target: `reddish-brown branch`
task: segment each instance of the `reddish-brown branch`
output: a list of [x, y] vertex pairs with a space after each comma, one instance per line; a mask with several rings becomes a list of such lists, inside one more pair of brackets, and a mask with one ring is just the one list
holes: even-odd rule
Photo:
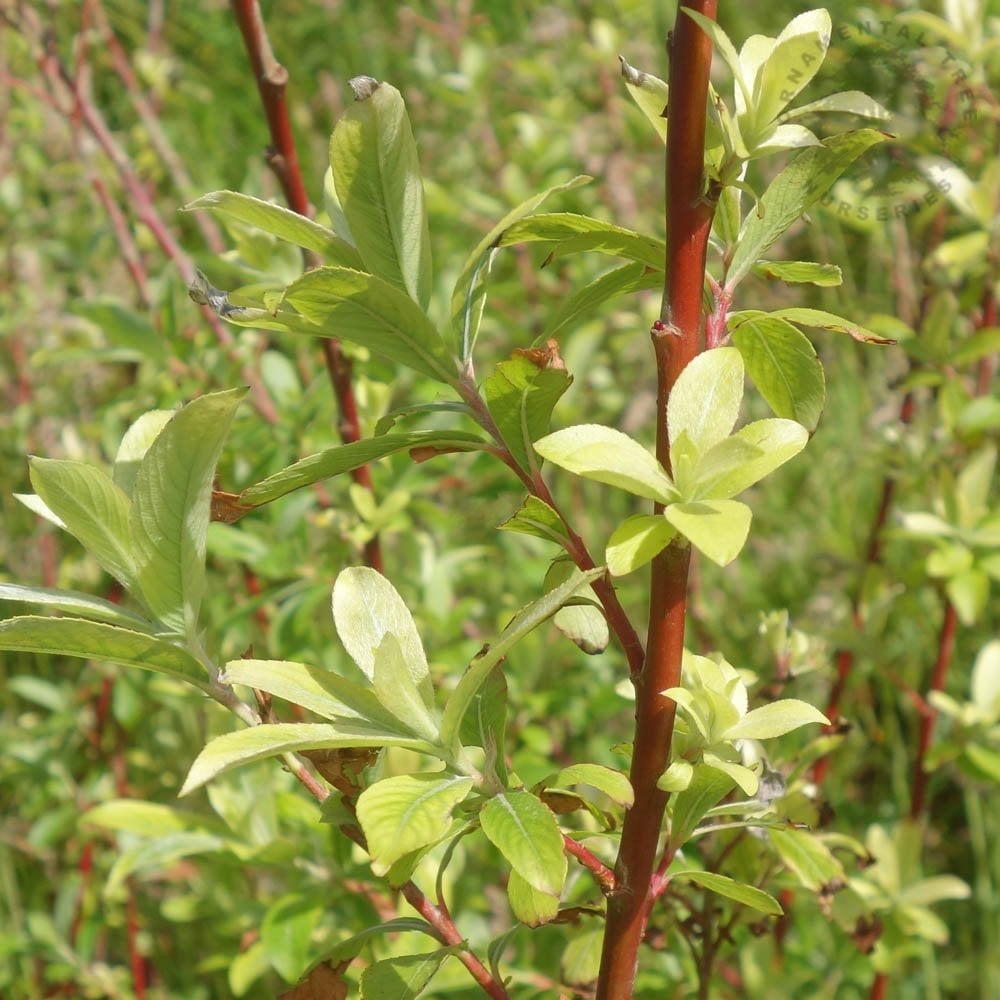
[[615, 880], [613, 871], [602, 862], [590, 851], [567, 834], [563, 833], [563, 842], [565, 850], [574, 857], [588, 870], [593, 874], [605, 895], [611, 894], [614, 890]]
[[[667, 797], [656, 784], [668, 764], [676, 704], [661, 692], [680, 683], [690, 549], [675, 542], [652, 561], [649, 622], [645, 663], [636, 683], [636, 727], [630, 776], [636, 801], [625, 817], [616, 870], [616, 893], [610, 898], [597, 996], [599, 1000], [627, 1000], [631, 997], [640, 948], [651, 903], [654, 866]], [[661, 464], [670, 468], [666, 402], [679, 375], [701, 348], [703, 337], [702, 293], [708, 238], [715, 209], [704, 188], [704, 144], [709, 76], [713, 45], [703, 30], [679, 10], [671, 43], [668, 117], [670, 129], [666, 160], [667, 246], [665, 287], [660, 321], [654, 326], [653, 339], [657, 370], [657, 407], [656, 452]], [[689, 7], [706, 17], [716, 19], [716, 0], [698, 0]]]
[[[913, 787], [910, 811], [911, 818], [918, 819], [923, 813], [926, 797], [928, 774], [925, 768], [925, 760], [931, 744], [938, 714], [925, 696], [926, 705], [920, 719], [917, 752], [914, 767]], [[943, 619], [939, 635], [937, 655], [927, 692], [943, 690], [948, 671], [952, 658], [957, 627], [957, 615], [954, 605], [946, 600]]]
[[[257, 0], [231, 0], [232, 11], [239, 27], [266, 117], [271, 141], [266, 160], [280, 183], [288, 206], [300, 215], [311, 216], [310, 204], [303, 180], [285, 97], [288, 75], [286, 68], [275, 59]], [[353, 385], [351, 361], [342, 351], [339, 341], [331, 338], [322, 341], [324, 359], [340, 412], [339, 433], [344, 445], [360, 440], [361, 431]], [[374, 537], [364, 545], [364, 557], [367, 565], [381, 573], [384, 566], [379, 538]], [[367, 464], [351, 471], [352, 479], [367, 490], [374, 491], [370, 469]], [[307, 265], [316, 263], [306, 254]]]

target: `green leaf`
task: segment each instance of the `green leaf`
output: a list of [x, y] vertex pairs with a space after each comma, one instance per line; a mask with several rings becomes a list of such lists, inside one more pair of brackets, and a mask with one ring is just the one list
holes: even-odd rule
[[759, 786], [759, 778], [758, 773], [743, 765], [721, 757], [708, 751], [704, 751], [702, 755], [703, 764], [727, 776], [748, 796], [756, 796]]
[[88, 619], [125, 627], [138, 632], [153, 633], [157, 631], [155, 623], [129, 611], [117, 604], [76, 591], [32, 587], [0, 582], [0, 600], [35, 604], [66, 613], [82, 616]]
[[321, 923], [323, 916], [323, 906], [315, 891], [311, 893], [297, 892], [281, 896], [267, 908], [260, 922], [260, 939], [265, 946], [269, 962], [287, 982], [295, 982], [305, 973], [311, 963], [313, 950], [312, 937], [314, 929]]
[[843, 881], [845, 877], [844, 868], [826, 845], [813, 834], [804, 830], [770, 828], [768, 836], [785, 865], [795, 873], [804, 886], [816, 893], [833, 883]]
[[672, 449], [682, 433], [686, 433], [696, 452], [700, 454], [728, 436], [735, 425], [743, 395], [744, 366], [739, 352], [733, 348], [724, 347], [706, 351], [696, 356], [682, 371], [670, 393], [667, 408], [667, 425]]
[[289, 493], [314, 483], [358, 468], [380, 458], [409, 449], [439, 450], [443, 452], [476, 450], [485, 446], [486, 442], [477, 435], [459, 431], [435, 430], [424, 430], [401, 433], [393, 433], [330, 448], [303, 459], [242, 491], [238, 501], [249, 506], [261, 506]]
[[287, 208], [236, 192], [223, 190], [204, 195], [183, 207], [182, 211], [207, 211], [214, 215], [255, 227], [292, 244], [314, 252], [330, 262], [352, 268], [363, 269], [361, 258], [355, 249], [329, 229]]
[[721, 442], [704, 455], [697, 468], [697, 483], [699, 496], [723, 500], [729, 499], [753, 485], [802, 451], [808, 441], [807, 430], [795, 421], [780, 419], [766, 419], [747, 425], [730, 438]]
[[545, 459], [566, 470], [589, 479], [608, 484], [645, 498], [668, 504], [678, 496], [672, 482], [657, 460], [643, 446], [616, 429], [594, 424], [583, 424], [557, 431], [535, 442], [535, 450]]
[[397, 719], [416, 734], [434, 744], [438, 737], [438, 728], [429, 710], [433, 704], [433, 695], [429, 685], [424, 685], [423, 695], [418, 688], [411, 669], [404, 657], [398, 639], [390, 632], [386, 632], [375, 651], [373, 684], [376, 695], [383, 706]]
[[493, 797], [479, 813], [483, 832], [522, 878], [538, 891], [556, 896], [560, 896], [567, 871], [567, 862], [563, 847], [562, 835], [552, 812], [536, 797], [525, 791], [508, 791]]
[[752, 269], [755, 274], [768, 279], [776, 279], [789, 283], [808, 283], [820, 287], [832, 287], [841, 285], [843, 280], [841, 269], [837, 265], [807, 261], [775, 261], [759, 260], [754, 264]]
[[433, 704], [433, 696], [424, 648], [409, 610], [391, 583], [377, 571], [366, 567], [352, 567], [342, 571], [335, 582], [332, 597], [333, 615], [338, 634], [348, 653], [365, 675], [371, 679], [375, 676], [376, 652], [387, 634], [392, 635], [398, 642], [401, 655], [425, 703]]
[[772, 182], [760, 200], [757, 210], [748, 216], [727, 273], [725, 284], [727, 291], [732, 291], [747, 274], [759, 258], [797, 220], [808, 207], [823, 197], [833, 184], [850, 165], [872, 146], [885, 140], [885, 134], [873, 130], [865, 129], [841, 134], [825, 140], [821, 146], [804, 149]]
[[509, 518], [498, 526], [502, 530], [513, 531], [544, 539], [565, 547], [569, 540], [565, 525], [555, 510], [542, 500], [529, 495], [518, 510]]
[[167, 410], [151, 410], [139, 417], [127, 430], [120, 443], [113, 467], [112, 477], [115, 482], [130, 498], [133, 492], [135, 480], [142, 459], [155, 439], [174, 415], [175, 411]]
[[600, 970], [604, 931], [599, 927], [590, 927], [582, 932], [573, 933], [563, 953], [560, 964], [564, 981], [573, 984], [588, 984], [597, 980]]
[[531, 927], [536, 927], [552, 921], [558, 915], [559, 905], [559, 896], [542, 892], [536, 889], [518, 874], [517, 870], [512, 870], [508, 878], [507, 893], [513, 915], [518, 921]]
[[341, 267], [323, 267], [307, 272], [285, 290], [285, 300], [312, 324], [316, 324], [315, 335], [333, 337], [356, 343], [444, 384], [455, 385], [457, 378], [455, 365], [438, 332], [422, 310], [403, 292], [380, 277]]
[[178, 411], [151, 444], [140, 465], [136, 479], [129, 521], [138, 582], [148, 606], [159, 619], [179, 633], [195, 636], [204, 583], [206, 538], [215, 468], [235, 412], [247, 390], [240, 389], [203, 395]]
[[729, 877], [712, 872], [690, 870], [669, 873], [672, 880], [680, 879], [698, 884], [717, 894], [740, 903], [768, 915], [780, 916], [784, 911], [776, 899], [767, 893], [755, 887], [739, 883]]
[[431, 250], [417, 150], [402, 95], [391, 84], [375, 82], [368, 92], [349, 107], [338, 122], [331, 137], [329, 153], [336, 192], [366, 270], [405, 291], [426, 313], [432, 290]]
[[348, 720], [335, 724], [296, 723], [261, 725], [225, 734], [210, 741], [194, 761], [179, 795], [185, 796], [218, 776], [244, 764], [290, 752], [308, 750], [395, 746], [433, 754], [435, 748], [422, 740], [399, 735], [396, 731], [386, 731], [360, 721]]
[[778, 737], [810, 723], [829, 725], [829, 721], [816, 707], [797, 699], [782, 699], [782, 700], [753, 709], [726, 730], [724, 736], [725, 740], [748, 739], [763, 740]]
[[752, 105], [752, 97], [748, 83], [744, 76], [743, 69], [740, 59], [732, 42], [722, 28], [713, 20], [687, 7], [680, 7], [681, 10], [705, 31], [733, 74], [736, 86], [744, 101], [747, 106]]
[[0, 621], [0, 649], [55, 655], [71, 656], [145, 669], [164, 674], [208, 691], [209, 685], [204, 667], [184, 649], [152, 636], [107, 624], [72, 618], [24, 616]]
[[515, 223], [533, 213], [544, 200], [554, 193], [571, 190], [590, 181], [590, 177], [581, 175], [564, 184], [554, 186], [532, 196], [511, 211], [485, 235], [464, 263], [455, 284], [451, 302], [452, 325], [457, 338], [460, 358], [464, 362], [471, 356], [478, 331], [485, 303], [486, 283], [497, 247], [501, 245], [501, 236]]
[[370, 785], [361, 793], [357, 803], [357, 814], [367, 841], [369, 853], [382, 869], [387, 869], [396, 861], [408, 854], [437, 842], [447, 834], [452, 824], [452, 811], [467, 795], [474, 783], [472, 778], [436, 773], [419, 773], [385, 778]]
[[667, 546], [676, 534], [676, 529], [661, 515], [637, 515], [627, 519], [612, 534], [608, 541], [605, 556], [609, 571], [616, 576], [625, 575], [646, 564]]
[[486, 769], [496, 775], [502, 785], [506, 786], [508, 778], [505, 757], [505, 732], [507, 709], [507, 683], [501, 666], [495, 665], [472, 700], [461, 722], [459, 733], [460, 742], [464, 746], [477, 746], [486, 750]]
[[812, 79], [824, 60], [831, 36], [832, 27], [829, 12], [820, 8], [798, 14], [779, 34], [773, 49], [758, 73], [755, 83], [753, 117], [760, 127], [772, 121]]
[[553, 623], [558, 630], [588, 655], [595, 655], [605, 651], [610, 641], [610, 632], [607, 621], [602, 609], [591, 604], [579, 604], [562, 607], [554, 616]]
[[694, 773], [690, 784], [685, 790], [675, 795], [672, 801], [669, 841], [670, 848], [675, 851], [688, 840], [707, 812], [719, 802], [732, 790], [735, 783], [729, 776], [703, 765], [699, 765], [694, 768]]
[[37, 494], [70, 534], [76, 538], [108, 573], [130, 590], [136, 586], [136, 571], [128, 529], [130, 504], [127, 496], [104, 471], [78, 462], [31, 457], [29, 467], [30, 481]]
[[821, 328], [846, 334], [858, 342], [885, 345], [895, 344], [894, 340], [882, 337], [851, 321], [826, 311], [800, 307], [789, 307], [769, 313], [772, 318], [784, 319], [797, 324]]
[[86, 811], [81, 817], [82, 824], [147, 837], [156, 837], [172, 833], [187, 831], [199, 831], [211, 834], [228, 835], [228, 828], [219, 820], [157, 803], [139, 801], [135, 799], [115, 799], [101, 803]]
[[990, 585], [989, 576], [976, 566], [966, 571], [952, 576], [946, 583], [946, 592], [949, 599], [955, 606], [960, 622], [966, 626], [974, 625], [986, 608], [989, 596]]
[[111, 299], [99, 299], [74, 303], [71, 308], [72, 313], [85, 319], [99, 328], [110, 343], [141, 358], [150, 360], [161, 365], [165, 362], [166, 352], [164, 339], [146, 316]]
[[500, 236], [499, 247], [528, 242], [543, 242], [556, 244], [547, 261], [573, 253], [588, 251], [619, 257], [642, 263], [652, 270], [662, 272], [665, 265], [665, 245], [662, 241], [598, 219], [573, 213], [544, 213], [518, 221]]
[[628, 777], [623, 773], [603, 765], [584, 763], [568, 766], [544, 781], [544, 788], [564, 788], [585, 785], [598, 790], [620, 805], [630, 809], [634, 802], [634, 793]]
[[733, 342], [743, 358], [747, 372], [776, 415], [794, 420], [812, 432], [816, 429], [825, 401], [825, 380], [823, 368], [810, 341], [797, 329], [786, 321], [760, 312], [743, 312], [738, 321], [732, 321]]
[[398, 725], [398, 721], [381, 703], [372, 689], [350, 681], [330, 671], [291, 661], [241, 659], [228, 662], [220, 681], [226, 684], [238, 684], [262, 691], [303, 707], [329, 720], [358, 719], [403, 736], [409, 734]]
[[663, 516], [697, 548], [718, 565], [725, 566], [738, 555], [746, 541], [752, 517], [750, 509], [740, 502], [728, 499], [720, 499], [674, 504], [667, 507]]
[[586, 572], [575, 572], [571, 577], [519, 612], [496, 641], [474, 659], [447, 701], [440, 729], [442, 746], [454, 748], [460, 727], [475, 696], [485, 682], [491, 671], [502, 660], [513, 645], [554, 614], [579, 591], [604, 574], [604, 568], [600, 567]]
[[694, 766], [684, 759], [675, 759], [657, 781], [658, 788], [669, 793], [681, 793], [690, 787], [694, 774]]
[[942, 901], [956, 899], [968, 899], [971, 895], [970, 887], [966, 882], [954, 875], [941, 875], [922, 879], [903, 888], [897, 895], [896, 899], [900, 905], [913, 906], [928, 906]]
[[662, 140], [666, 143], [667, 135], [666, 111], [669, 91], [668, 85], [657, 77], [639, 70], [629, 64], [623, 56], [619, 56], [621, 71], [628, 91], [639, 108], [654, 127]]
[[442, 948], [437, 951], [423, 954], [389, 958], [376, 961], [363, 972], [360, 982], [361, 1000], [416, 1000], [437, 973], [446, 959], [454, 952], [452, 948]]
[[225, 839], [209, 833], [193, 831], [173, 833], [142, 841], [118, 854], [108, 874], [104, 887], [104, 897], [113, 899], [120, 896], [127, 880], [132, 875], [146, 871], [168, 871], [184, 858], [226, 850], [230, 847]]
[[407, 917], [405, 918], [395, 918], [368, 928], [334, 945], [323, 952], [320, 959], [335, 965], [353, 960], [376, 935], [410, 932], [421, 933], [436, 938], [436, 933], [431, 926], [421, 919]]
[[662, 271], [652, 271], [643, 263], [629, 263], [602, 275], [569, 297], [556, 312], [545, 329], [543, 337], [557, 337], [565, 328], [575, 326], [581, 317], [591, 312], [611, 298], [641, 290], [662, 287], [663, 281]]
[[780, 117], [781, 121], [795, 120], [808, 114], [822, 112], [831, 112], [855, 115], [877, 120], [889, 120], [893, 114], [868, 95], [860, 91], [844, 91], [835, 93], [803, 105], [785, 111]]
[[504, 442], [522, 469], [530, 472], [535, 465], [532, 443], [548, 431], [552, 409], [571, 384], [572, 379], [565, 370], [540, 367], [523, 355], [517, 355], [498, 364], [485, 382], [483, 389], [487, 405]]

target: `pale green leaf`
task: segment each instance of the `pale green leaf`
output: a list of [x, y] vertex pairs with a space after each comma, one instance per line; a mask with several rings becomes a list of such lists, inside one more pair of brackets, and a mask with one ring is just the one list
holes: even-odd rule
[[778, 36], [771, 52], [758, 73], [754, 89], [754, 118], [762, 126], [773, 120], [813, 78], [824, 60], [831, 35], [832, 26], [829, 13], [820, 7], [800, 14], [790, 21]]
[[785, 111], [780, 117], [782, 121], [793, 120], [811, 113], [824, 112], [846, 113], [877, 120], [889, 120], [893, 115], [877, 101], [861, 91], [846, 91], [835, 93], [811, 102]]
[[745, 766], [722, 758], [707, 751], [702, 754], [703, 765], [720, 772], [728, 777], [748, 796], [756, 795], [759, 785], [759, 778], [757, 773]]
[[607, 620], [602, 609], [591, 604], [566, 605], [558, 611], [553, 618], [553, 623], [557, 629], [579, 648], [588, 655], [595, 655], [605, 651], [610, 641], [610, 632]]
[[647, 563], [668, 545], [676, 533], [676, 529], [661, 515], [637, 515], [627, 519], [613, 532], [607, 543], [606, 560], [610, 572], [616, 576], [625, 575]]
[[336, 125], [330, 141], [330, 160], [336, 192], [365, 269], [408, 293], [422, 311], [426, 311], [430, 300], [432, 280], [430, 241], [417, 150], [403, 98], [397, 89], [386, 83], [375, 83], [368, 93], [349, 106]]
[[241, 659], [228, 662], [220, 681], [227, 684], [238, 684], [262, 691], [303, 707], [329, 720], [354, 719], [363, 720], [389, 731], [395, 730], [398, 735], [408, 735], [391, 713], [384, 708], [372, 689], [350, 681], [331, 671], [291, 661]]
[[669, 505], [664, 512], [664, 517], [697, 548], [718, 565], [725, 566], [738, 555], [746, 541], [752, 517], [750, 509], [740, 502], [727, 499], [698, 501]]
[[829, 721], [816, 707], [797, 699], [784, 699], [753, 709], [726, 730], [724, 735], [726, 740], [749, 739], [762, 740], [778, 737], [810, 723], [829, 725]]
[[480, 812], [480, 821], [484, 833], [516, 871], [536, 890], [556, 896], [561, 893], [567, 870], [567, 862], [563, 847], [562, 835], [552, 812], [536, 797], [525, 791], [507, 791], [492, 798]]
[[584, 785], [594, 788], [603, 793], [617, 803], [628, 808], [634, 803], [634, 794], [630, 781], [624, 773], [602, 765], [585, 763], [567, 766], [545, 781], [545, 788], [564, 788]]
[[732, 73], [738, 90], [747, 106], [753, 102], [750, 87], [745, 77], [740, 58], [733, 44], [721, 27], [713, 20], [687, 7], [679, 8], [706, 32]]
[[358, 343], [391, 360], [407, 366], [437, 381], [453, 385], [457, 380], [456, 366], [438, 332], [419, 306], [401, 290], [380, 277], [341, 267], [322, 267], [308, 272], [286, 289], [285, 298], [314, 328], [305, 332]]
[[817, 893], [832, 883], [843, 881], [845, 877], [844, 868], [826, 845], [811, 832], [792, 828], [784, 829], [770, 828], [768, 836], [782, 860], [797, 876], [804, 886]]
[[367, 841], [369, 853], [380, 866], [387, 868], [405, 855], [435, 843], [446, 835], [451, 826], [453, 809], [464, 799], [473, 785], [473, 779], [441, 773], [419, 773], [385, 778], [368, 786], [361, 794], [357, 803], [357, 814]]
[[536, 927], [551, 921], [557, 916], [559, 908], [559, 895], [542, 892], [536, 889], [518, 874], [517, 870], [512, 870], [509, 876], [507, 886], [508, 898], [514, 918], [530, 927]]
[[341, 571], [335, 582], [332, 595], [333, 615], [338, 634], [347, 652], [367, 677], [374, 679], [376, 651], [387, 633], [397, 640], [402, 657], [426, 704], [431, 704], [432, 695], [425, 651], [411, 614], [399, 594], [388, 580], [378, 572], [367, 567], [353, 567]]
[[685, 843], [702, 820], [706, 813], [719, 802], [732, 790], [734, 782], [729, 776], [703, 765], [699, 765], [694, 768], [694, 773], [690, 784], [685, 790], [673, 796], [670, 818], [669, 846], [674, 851]]
[[81, 822], [85, 825], [97, 826], [105, 829], [129, 833], [139, 836], [154, 837], [185, 831], [199, 831], [213, 834], [228, 835], [228, 828], [220, 821], [212, 817], [189, 812], [162, 804], [131, 799], [114, 799], [97, 804], [81, 815]]
[[780, 916], [784, 911], [776, 899], [767, 893], [753, 886], [745, 885], [718, 873], [702, 871], [681, 871], [669, 873], [672, 880], [678, 879], [695, 883], [717, 894], [742, 904], [767, 915]]
[[664, 773], [657, 781], [657, 786], [660, 790], [670, 793], [677, 793], [685, 791], [690, 785], [694, 774], [694, 766], [684, 759], [677, 759], [672, 762]]
[[670, 392], [667, 409], [667, 422], [671, 445], [678, 441], [681, 434], [686, 433], [696, 453], [702, 453], [729, 435], [737, 420], [743, 395], [744, 366], [739, 352], [735, 348], [724, 347], [703, 352], [697, 356], [684, 368]]
[[221, 190], [204, 195], [184, 207], [182, 211], [206, 211], [225, 219], [231, 219], [259, 229], [295, 245], [314, 252], [330, 262], [358, 269], [364, 268], [360, 256], [352, 246], [325, 227], [284, 207], [233, 191]]
[[677, 495], [672, 482], [657, 460], [643, 446], [616, 429], [594, 424], [583, 424], [557, 431], [535, 442], [535, 449], [543, 458], [575, 474], [620, 488], [639, 496], [665, 503], [671, 502]]
[[139, 417], [127, 430], [120, 443], [113, 467], [112, 479], [130, 498], [133, 491], [136, 476], [142, 459], [155, 439], [174, 415], [174, 410], [151, 410]]
[[394, 634], [386, 631], [374, 653], [373, 687], [380, 702], [397, 719], [417, 735], [432, 743], [437, 742], [438, 728], [429, 709], [433, 704], [433, 695], [429, 684], [423, 685], [423, 692], [419, 690], [412, 670], [403, 655], [400, 642]]
[[996, 713], [1000, 707], [1000, 638], [989, 642], [979, 651], [973, 667], [971, 688], [972, 700], [983, 711], [990, 714]]
[[34, 604], [69, 614], [82, 616], [88, 619], [121, 626], [138, 632], [153, 633], [158, 630], [156, 624], [124, 608], [118, 604], [75, 591], [32, 587], [9, 583], [0, 583], [0, 601], [8, 601]]
[[698, 490], [700, 496], [723, 500], [733, 497], [765, 477], [803, 450], [808, 441], [808, 433], [804, 427], [791, 420], [773, 418], [754, 422], [742, 428], [732, 437], [718, 444], [705, 455], [698, 467]]
[[966, 882], [954, 875], [940, 875], [922, 879], [903, 888], [895, 898], [900, 905], [917, 906], [928, 906], [942, 901], [956, 899], [968, 899], [971, 895], [970, 887]]
[[573, 984], [588, 984], [597, 980], [600, 970], [604, 932], [603, 927], [599, 926], [588, 926], [581, 932], [572, 933], [563, 953], [560, 964], [564, 981]]
[[179, 795], [186, 795], [218, 776], [244, 764], [290, 752], [309, 750], [396, 746], [433, 754], [434, 748], [423, 740], [398, 735], [396, 731], [385, 731], [361, 721], [348, 720], [334, 724], [297, 723], [261, 725], [225, 734], [210, 741], [194, 761]]
[[183, 648], [152, 636], [107, 624], [80, 619], [26, 616], [13, 618], [0, 622], [0, 649], [55, 655], [70, 656], [150, 670], [184, 681], [205, 690], [209, 689], [208, 678], [202, 665]]
[[46, 506], [109, 574], [113, 576], [129, 590], [136, 587], [135, 562], [129, 537], [129, 498], [103, 470], [77, 462], [32, 457], [29, 462], [29, 475], [32, 486]]
[[629, 64], [623, 56], [619, 56], [621, 71], [627, 89], [638, 107], [652, 124], [662, 140], [666, 143], [667, 131], [666, 111], [669, 91], [668, 85], [657, 77], [639, 70]]
[[663, 284], [663, 276], [661, 272], [651, 270], [643, 263], [629, 263], [600, 276], [570, 296], [555, 313], [547, 325], [543, 337], [559, 337], [567, 327], [571, 329], [585, 316], [612, 298], [644, 289], [660, 288]]

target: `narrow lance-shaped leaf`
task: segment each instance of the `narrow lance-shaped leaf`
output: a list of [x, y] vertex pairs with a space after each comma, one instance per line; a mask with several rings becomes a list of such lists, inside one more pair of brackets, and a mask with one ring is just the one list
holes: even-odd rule
[[205, 670], [187, 651], [171, 643], [146, 634], [108, 624], [73, 618], [25, 616], [0, 621], [0, 649], [76, 657], [140, 668], [164, 674], [208, 691], [209, 685]]
[[434, 449], [442, 451], [472, 451], [486, 446], [484, 439], [477, 435], [460, 431], [438, 430], [392, 433], [331, 448], [305, 458], [245, 489], [239, 495], [239, 502], [252, 507], [261, 506], [301, 488], [360, 467], [380, 458], [410, 449]]
[[376, 695], [383, 706], [397, 719], [414, 733], [432, 743], [437, 741], [438, 729], [430, 710], [433, 704], [433, 697], [428, 685], [423, 685], [426, 697], [422, 697], [401, 650], [399, 639], [387, 631], [375, 651], [373, 685]]
[[130, 529], [139, 585], [150, 608], [162, 621], [180, 633], [194, 634], [204, 583], [204, 567], [212, 485], [216, 465], [235, 412], [247, 390], [241, 389], [203, 395], [177, 412], [152, 443], [142, 461], [136, 478], [130, 518]]
[[590, 181], [589, 176], [579, 176], [566, 183], [554, 186], [527, 199], [510, 212], [486, 234], [466, 260], [455, 284], [451, 302], [452, 325], [456, 336], [460, 360], [465, 361], [470, 357], [475, 343], [485, 303], [486, 283], [492, 263], [492, 258], [502, 234], [515, 223], [534, 212], [545, 199], [554, 193], [573, 189]]
[[418, 156], [403, 97], [395, 87], [362, 76], [351, 81], [357, 99], [338, 121], [330, 141], [330, 159], [336, 193], [366, 270], [401, 289], [425, 312], [430, 300], [432, 281], [430, 242]]
[[32, 485], [46, 506], [94, 557], [102, 567], [128, 589], [135, 589], [136, 571], [128, 530], [130, 504], [127, 496], [103, 470], [77, 462], [33, 457], [30, 461], [29, 474]]
[[745, 277], [759, 257], [798, 219], [807, 208], [821, 198], [848, 167], [872, 146], [885, 140], [885, 134], [869, 129], [863, 129], [825, 139], [822, 146], [808, 148], [798, 155], [772, 182], [761, 198], [757, 210], [749, 214], [726, 276], [725, 286], [730, 292]]
[[776, 899], [769, 894], [755, 887], [740, 883], [727, 876], [712, 872], [702, 871], [682, 871], [669, 873], [671, 878], [692, 882], [720, 895], [768, 915], [780, 916], [784, 911]]
[[328, 262], [359, 269], [364, 267], [357, 251], [333, 232], [320, 224], [286, 208], [237, 192], [223, 190], [207, 194], [184, 206], [183, 211], [206, 211], [223, 218], [228, 218], [259, 229], [286, 241], [320, 255]]
[[580, 590], [605, 573], [603, 566], [589, 571], [574, 573], [570, 578], [519, 612], [496, 641], [473, 660], [447, 701], [440, 729], [442, 746], [455, 749], [459, 728], [473, 699], [493, 668], [502, 660], [513, 645], [556, 612]]
[[307, 320], [311, 330], [302, 331], [354, 342], [440, 382], [454, 385], [457, 379], [455, 364], [434, 326], [417, 304], [404, 292], [380, 277], [341, 267], [323, 267], [306, 273], [286, 289], [284, 300], [291, 305]]
[[666, 110], [669, 92], [669, 87], [664, 81], [632, 66], [620, 54], [621, 72], [627, 89], [638, 107], [652, 124], [662, 140], [666, 143], [667, 131]]
[[179, 795], [185, 796], [218, 776], [244, 764], [290, 752], [310, 750], [395, 746], [432, 754], [435, 749], [424, 740], [399, 736], [395, 731], [385, 731], [358, 721], [344, 721], [337, 724], [299, 723], [261, 725], [225, 734], [210, 741], [194, 761]]
[[79, 615], [88, 619], [126, 627], [134, 631], [153, 633], [158, 630], [156, 624], [112, 602], [76, 591], [31, 587], [0, 582], [0, 601], [23, 602], [47, 607], [60, 612]]

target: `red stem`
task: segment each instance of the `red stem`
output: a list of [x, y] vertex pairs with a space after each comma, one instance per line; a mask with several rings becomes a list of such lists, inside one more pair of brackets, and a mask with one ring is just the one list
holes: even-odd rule
[[563, 842], [565, 850], [574, 857], [588, 870], [594, 875], [604, 894], [608, 895], [614, 891], [615, 881], [614, 873], [605, 865], [590, 851], [567, 834], [563, 833]]
[[[268, 124], [271, 142], [266, 159], [282, 188], [287, 203], [292, 210], [306, 217], [311, 216], [311, 208], [303, 180], [285, 97], [289, 75], [287, 70], [274, 56], [257, 0], [231, 0], [232, 10], [240, 30]], [[339, 432], [343, 444], [353, 443], [362, 437], [352, 379], [352, 363], [342, 350], [338, 340], [330, 338], [321, 341], [325, 362], [340, 413]], [[375, 536], [364, 545], [365, 564], [381, 573], [384, 564], [379, 539]], [[352, 479], [368, 491], [374, 492], [370, 469], [367, 464], [351, 471]], [[307, 264], [313, 263], [307, 254]]]
[[[636, 683], [636, 727], [630, 775], [636, 802], [626, 815], [616, 868], [616, 893], [610, 898], [597, 996], [599, 1000], [630, 1000], [639, 959], [638, 954], [652, 900], [652, 875], [668, 796], [655, 785], [668, 764], [676, 704], [660, 692], [680, 684], [690, 547], [673, 543], [652, 562], [649, 624], [645, 663]], [[661, 320], [652, 331], [658, 382], [656, 452], [660, 463], [670, 469], [666, 403], [676, 379], [701, 348], [703, 320], [702, 297], [707, 245], [715, 205], [705, 197], [703, 169], [707, 95], [713, 48], [710, 39], [690, 18], [678, 12], [670, 54], [670, 99], [668, 110], [670, 133], [666, 158], [667, 244], [666, 275]], [[689, 6], [707, 18], [716, 19], [716, 0], [698, 0]]]
[[[925, 768], [925, 760], [932, 741], [938, 713], [925, 696], [925, 706], [920, 719], [917, 753], [914, 768], [913, 789], [910, 811], [911, 818], [918, 819], [923, 813], [929, 776]], [[954, 605], [947, 600], [944, 607], [944, 615], [939, 635], [937, 656], [927, 692], [943, 690], [948, 671], [952, 658], [957, 627], [957, 615]]]

